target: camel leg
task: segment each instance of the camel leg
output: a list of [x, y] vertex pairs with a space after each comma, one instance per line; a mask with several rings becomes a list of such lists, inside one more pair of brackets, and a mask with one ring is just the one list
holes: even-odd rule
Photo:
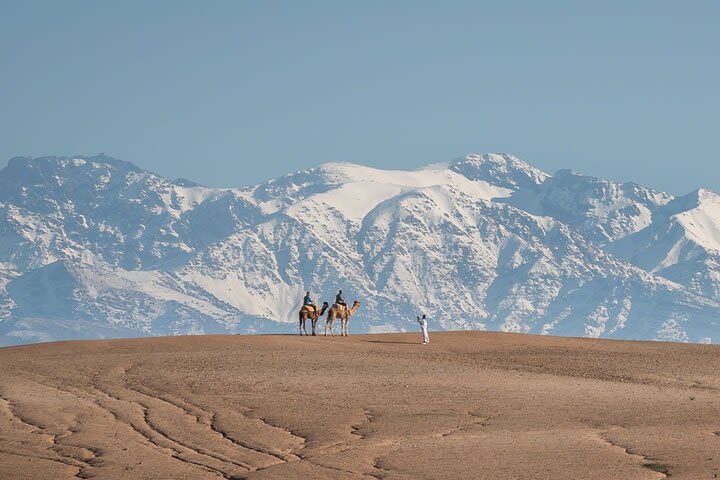
[[303, 334], [303, 322], [302, 318], [300, 318], [299, 323], [299, 332], [302, 337]]
[[312, 336], [316, 336], [316, 325], [318, 320], [317, 318], [313, 318], [312, 321], [312, 325], [311, 323], [312, 329]]

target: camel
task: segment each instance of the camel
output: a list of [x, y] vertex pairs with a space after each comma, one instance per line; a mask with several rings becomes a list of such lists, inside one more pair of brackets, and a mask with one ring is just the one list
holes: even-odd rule
[[323, 302], [322, 308], [319, 311], [317, 308], [313, 310], [304, 304], [299, 312], [299, 323], [300, 333], [302, 337], [303, 333], [307, 336], [308, 334], [306, 330], [306, 321], [308, 318], [311, 319], [312, 332], [312, 336], [316, 336], [316, 327], [318, 319], [321, 317], [328, 308], [328, 302]]
[[346, 310], [345, 308], [339, 305], [335, 304], [328, 310], [325, 325], [324, 335], [327, 336], [328, 324], [330, 327], [331, 334], [334, 338], [334, 322], [336, 318], [339, 318], [341, 322], [341, 336], [349, 336], [348, 327], [348, 323], [349, 317], [355, 313], [360, 306], [361, 302], [356, 300], [350, 308]]

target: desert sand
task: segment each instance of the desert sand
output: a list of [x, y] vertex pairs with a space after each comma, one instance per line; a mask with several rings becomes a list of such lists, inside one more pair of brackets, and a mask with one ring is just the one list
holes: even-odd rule
[[0, 479], [96, 478], [103, 479], [295, 479], [662, 479], [720, 478], [720, 350], [718, 346], [596, 340], [478, 332], [433, 333], [430, 346], [419, 345], [420, 334], [353, 335], [347, 338], [284, 336], [206, 336], [53, 343], [0, 349]]

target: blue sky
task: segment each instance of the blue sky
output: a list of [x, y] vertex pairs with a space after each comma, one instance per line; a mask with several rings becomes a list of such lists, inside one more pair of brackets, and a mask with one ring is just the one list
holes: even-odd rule
[[172, 177], [184, 177], [210, 185], [244, 185], [329, 161], [347, 161], [389, 168], [413, 168], [474, 152], [510, 152], [549, 172], [570, 167], [584, 173], [645, 184], [677, 194], [702, 186], [720, 191], [718, 116], [720, 109], [720, 3], [696, 1], [549, 2], [411, 1], [268, 1], [28, 2], [3, 2], [0, 20], [0, 163], [15, 155], [78, 154], [107, 153]]

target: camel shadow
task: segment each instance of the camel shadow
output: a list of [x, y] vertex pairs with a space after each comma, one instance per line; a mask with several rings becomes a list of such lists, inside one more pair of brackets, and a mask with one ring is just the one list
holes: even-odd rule
[[413, 345], [417, 345], [421, 344], [421, 342], [399, 341], [394, 341], [372, 340], [363, 340], [363, 342], [368, 343], [392, 344], [400, 344]]

